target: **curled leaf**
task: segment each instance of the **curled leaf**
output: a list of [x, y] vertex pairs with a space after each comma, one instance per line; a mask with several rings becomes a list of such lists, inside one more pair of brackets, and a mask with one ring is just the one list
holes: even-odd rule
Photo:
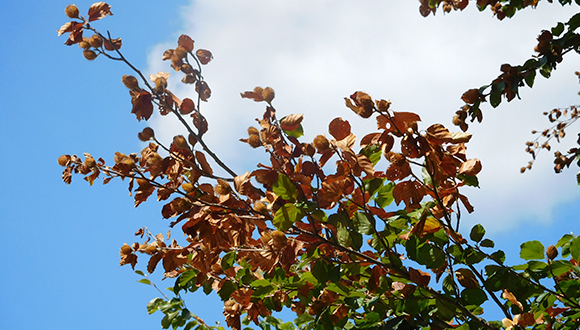
[[120, 49], [122, 45], [122, 41], [121, 38], [116, 38], [118, 39], [110, 39], [112, 40], [106, 39], [104, 41], [104, 46], [106, 50], [111, 51], [118, 49]]
[[303, 114], [291, 114], [291, 115], [284, 117], [280, 122], [280, 126], [283, 130], [288, 131], [293, 131], [299, 127], [303, 119]]
[[136, 92], [132, 93], [133, 95], [132, 103], [133, 107], [131, 113], [134, 113], [139, 121], [142, 119], [148, 120], [151, 116], [153, 112], [153, 107], [151, 94], [145, 91], [142, 91], [138, 93]]
[[110, 10], [111, 6], [104, 2], [98, 2], [91, 5], [88, 12], [89, 19], [87, 20], [90, 22], [101, 19], [105, 17], [113, 14]]
[[197, 56], [201, 64], [204, 65], [208, 64], [213, 58], [212, 53], [208, 50], [202, 49], [198, 49], [196, 52], [196, 56]]
[[471, 159], [461, 164], [458, 173], [460, 175], [474, 176], [476, 175], [481, 171], [482, 167], [481, 163], [479, 159]]

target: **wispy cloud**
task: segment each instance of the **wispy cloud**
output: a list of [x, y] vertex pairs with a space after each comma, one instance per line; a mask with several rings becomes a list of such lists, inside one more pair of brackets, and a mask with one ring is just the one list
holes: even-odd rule
[[[375, 98], [391, 99], [395, 109], [417, 112], [422, 116], [425, 128], [436, 121], [450, 127], [453, 114], [462, 104], [460, 97], [465, 90], [486, 84], [496, 77], [502, 63], [520, 64], [532, 55], [536, 37], [542, 29], [549, 28], [573, 15], [574, 8], [543, 4], [536, 10], [525, 10], [511, 20], [498, 21], [487, 12], [479, 14], [473, 5], [464, 12], [425, 18], [419, 16], [418, 3], [383, 1], [245, 1], [205, 0], [195, 1], [183, 8], [181, 33], [189, 34], [196, 42], [196, 47], [211, 49], [215, 58], [204, 70], [204, 75], [213, 90], [212, 99], [201, 108], [210, 123], [207, 140], [227, 163], [232, 163], [237, 171], [249, 170], [263, 158], [263, 154], [237, 141], [260, 114], [264, 105], [241, 99], [238, 93], [259, 86], [271, 86], [277, 91], [275, 104], [280, 114], [305, 113], [306, 140], [327, 131], [327, 123], [336, 116], [348, 119], [360, 136], [376, 127], [373, 121], [359, 119], [345, 107], [343, 97], [361, 89]], [[468, 149], [468, 156], [482, 159], [484, 169], [480, 176], [482, 189], [465, 189], [476, 209], [474, 215], [466, 218], [469, 223], [480, 222], [489, 227], [488, 231], [507, 229], [525, 221], [548, 222], [553, 207], [578, 196], [572, 173], [556, 177], [551, 172], [551, 154], [545, 153], [532, 172], [521, 176], [518, 169], [530, 160], [523, 150], [525, 141], [531, 139], [530, 131], [547, 126], [541, 113], [554, 107], [564, 107], [577, 103], [578, 80], [573, 73], [580, 65], [578, 58], [567, 58], [549, 81], [538, 77], [535, 89], [522, 91], [522, 99], [493, 110], [485, 106], [483, 125], [473, 126], [474, 137]], [[150, 56], [149, 71], [169, 70], [167, 63], [161, 63], [160, 56], [165, 49], [174, 47], [175, 40], [154, 48]], [[167, 140], [179, 131], [176, 121], [154, 118], [152, 127]], [[193, 90], [175, 83], [173, 91], [181, 95], [193, 95]]]

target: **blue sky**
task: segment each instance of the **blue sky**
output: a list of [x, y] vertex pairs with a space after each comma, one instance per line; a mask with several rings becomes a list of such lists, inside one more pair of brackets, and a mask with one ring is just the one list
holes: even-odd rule
[[[321, 1], [314, 4], [306, 1], [179, 1], [128, 1], [110, 2], [114, 15], [94, 24], [99, 30], [110, 30], [114, 37], [123, 37], [123, 53], [148, 74], [171, 69], [160, 58], [163, 50], [174, 47], [178, 35], [188, 33], [196, 42], [196, 47], [211, 49], [215, 58], [204, 71], [214, 95], [204, 107], [210, 123], [209, 142], [237, 172], [251, 170], [263, 155], [237, 142], [261, 111], [263, 106], [240, 98], [238, 93], [259, 86], [272, 86], [276, 91], [277, 108], [282, 114], [305, 113], [306, 139], [324, 132], [330, 119], [339, 116], [349, 120], [360, 136], [374, 126], [346, 110], [342, 98], [360, 89], [377, 98], [391, 99], [395, 110], [418, 111], [427, 126], [438, 121], [450, 127], [451, 117], [462, 102], [458, 99], [465, 90], [483, 85], [495, 77], [502, 62], [521, 63], [533, 53], [535, 37], [542, 28], [547, 28], [577, 12], [578, 6], [562, 8], [542, 2], [537, 11], [526, 11], [503, 23], [473, 10], [423, 19], [416, 3]], [[3, 32], [0, 60], [2, 75], [0, 94], [4, 102], [0, 126], [3, 181], [0, 253], [0, 327], [7, 329], [119, 329], [124, 328], [159, 329], [160, 315], [148, 316], [144, 305], [158, 294], [153, 288], [134, 282], [139, 279], [128, 266], [118, 267], [120, 245], [134, 242], [133, 233], [144, 224], [154, 232], [167, 232], [167, 221], [161, 219], [159, 203], [148, 202], [135, 209], [124, 181], [90, 187], [78, 176], [69, 187], [60, 180], [62, 168], [55, 162], [59, 155], [88, 153], [111, 161], [115, 151], [138, 152], [142, 147], [135, 134], [147, 125], [131, 116], [129, 95], [119, 78], [130, 71], [121, 64], [99, 58], [92, 63], [84, 59], [78, 46], [67, 47], [55, 31], [68, 20], [63, 11], [68, 2], [50, 1], [5, 2], [0, 3], [0, 26]], [[518, 169], [528, 162], [523, 143], [531, 138], [529, 131], [547, 126], [540, 112], [578, 103], [578, 81], [573, 72], [580, 69], [579, 57], [568, 57], [550, 80], [538, 79], [534, 89], [522, 92], [522, 100], [485, 112], [484, 124], [473, 128], [474, 137], [467, 155], [482, 159], [481, 189], [466, 191], [477, 211], [465, 219], [464, 231], [476, 223], [483, 223], [497, 246], [517, 257], [521, 241], [539, 239], [547, 246], [567, 232], [579, 232], [579, 189], [575, 183], [575, 169], [557, 176], [552, 172], [551, 155], [545, 152], [531, 172], [520, 176]], [[188, 307], [209, 322], [222, 318], [219, 303], [209, 303], [201, 293], [188, 301]], [[149, 124], [167, 140], [179, 131], [173, 122], [154, 116]], [[192, 92], [174, 83], [172, 90], [182, 96]], [[77, 6], [85, 13], [92, 1], [76, 1]], [[170, 286], [157, 280], [159, 287]]]

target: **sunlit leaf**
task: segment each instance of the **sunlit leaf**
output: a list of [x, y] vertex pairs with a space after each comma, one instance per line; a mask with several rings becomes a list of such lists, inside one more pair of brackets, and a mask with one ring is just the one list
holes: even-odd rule
[[520, 258], [527, 260], [531, 260], [544, 259], [544, 253], [545, 249], [541, 242], [536, 240], [530, 241], [521, 244]]

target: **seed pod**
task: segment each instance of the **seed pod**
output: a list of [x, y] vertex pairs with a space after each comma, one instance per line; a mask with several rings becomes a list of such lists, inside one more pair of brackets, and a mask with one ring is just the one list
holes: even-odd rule
[[262, 213], [266, 213], [267, 211], [267, 205], [262, 202], [258, 201], [254, 203], [253, 209], [257, 212]]
[[248, 143], [254, 148], [258, 148], [258, 147], [262, 146], [262, 142], [259, 136], [260, 135], [250, 135], [248, 139]]
[[102, 46], [103, 42], [102, 38], [98, 35], [94, 34], [90, 37], [89, 41], [90, 45], [95, 48], [99, 48]]
[[191, 183], [185, 183], [181, 185], [182, 189], [188, 193], [189, 193], [193, 192], [195, 188], [193, 184]]
[[155, 90], [159, 93], [163, 93], [165, 90], [167, 86], [167, 80], [163, 77], [158, 77], [155, 81]]
[[133, 76], [129, 75], [125, 75], [122, 77], [122, 81], [124, 85], [128, 88], [132, 90], [138, 89], [139, 87], [137, 78]]
[[67, 166], [68, 162], [70, 161], [71, 157], [70, 155], [63, 155], [58, 158], [58, 164], [61, 166]]
[[138, 133], [138, 137], [141, 141], [145, 142], [150, 140], [150, 139], [154, 137], [154, 132], [152, 128], [148, 127], [145, 128], [141, 131], [143, 132]]
[[98, 54], [95, 52], [91, 50], [84, 50], [83, 52], [83, 56], [87, 59], [92, 61], [98, 57]]
[[87, 49], [91, 48], [91, 46], [88, 38], [83, 38], [83, 40], [78, 43], [78, 46], [83, 49], [87, 50]]
[[152, 255], [156, 253], [157, 251], [157, 247], [155, 243], [151, 244], [150, 244], [146, 247], [145, 252], [146, 253], [150, 255]]
[[171, 205], [174, 211], [178, 213], [182, 213], [189, 209], [191, 205], [190, 204], [186, 199], [182, 198], [177, 198], [171, 202]]
[[254, 135], [259, 135], [259, 130], [256, 128], [252, 126], [250, 127], [249, 127], [247, 131], [249, 136]]
[[132, 249], [127, 243], [123, 243], [125, 244], [121, 247], [120, 252], [121, 255], [127, 255], [131, 254], [133, 250]]
[[287, 242], [287, 238], [285, 234], [281, 231], [277, 230], [271, 233], [272, 241], [272, 245], [273, 249], [277, 251], [281, 249], [286, 246]]
[[173, 138], [173, 144], [176, 148], [181, 149], [187, 150], [191, 150], [187, 142], [183, 136], [182, 135], [178, 135]]
[[262, 92], [262, 96], [265, 101], [269, 103], [271, 103], [275, 96], [275, 94], [274, 90], [270, 87], [266, 87]]
[[73, 4], [72, 5], [68, 5], [65, 9], [65, 14], [70, 18], [79, 18], [79, 10], [77, 6]]
[[313, 143], [314, 147], [321, 153], [330, 149], [330, 144], [327, 138], [323, 135], [317, 135], [314, 140]]
[[547, 257], [550, 261], [554, 259], [558, 256], [558, 250], [554, 245], [550, 245], [547, 249], [546, 254]]

